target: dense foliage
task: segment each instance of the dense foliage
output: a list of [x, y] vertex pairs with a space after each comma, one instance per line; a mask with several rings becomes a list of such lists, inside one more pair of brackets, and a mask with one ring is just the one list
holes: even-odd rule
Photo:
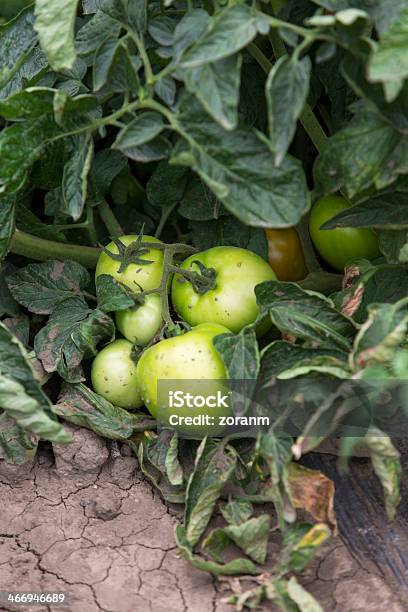
[[[20, 464], [34, 456], [39, 440], [68, 443], [63, 420], [90, 428], [106, 438], [128, 443], [138, 455], [142, 470], [168, 500], [185, 503], [185, 522], [175, 533], [181, 552], [196, 567], [217, 574], [262, 574], [258, 589], [234, 597], [238, 607], [253, 606], [264, 598], [278, 602], [284, 610], [320, 610], [295, 579], [333, 528], [330, 494], [317, 509], [310, 501], [323, 476], [294, 462], [353, 418], [355, 389], [373, 379], [377, 396], [396, 381], [408, 378], [408, 36], [407, 0], [287, 0], [255, 1], [37, 0], [10, 20], [13, 3], [8, 0], [0, 27], [0, 373], [0, 457]], [[237, 334], [224, 334], [213, 340], [231, 379], [248, 380], [247, 399], [262, 403], [259, 394], [280, 399], [265, 406], [275, 418], [274, 426], [257, 437], [186, 440], [165, 429], [156, 435], [156, 423], [145, 411], [129, 412], [111, 403], [90, 389], [90, 358], [115, 336], [115, 313], [135, 305], [134, 294], [105, 274], [92, 279], [101, 245], [124, 234], [149, 233], [174, 246], [165, 252], [175, 258], [218, 245], [242, 246], [267, 259], [268, 245], [265, 229], [297, 226], [309, 275], [297, 284], [271, 280], [256, 286], [260, 318], [269, 317], [274, 327], [260, 342], [251, 324]], [[352, 205], [327, 222], [324, 228], [370, 228], [377, 233], [380, 255], [372, 261], [358, 259], [341, 275], [316, 256], [308, 235], [308, 211], [316, 198], [339, 191]], [[386, 432], [389, 403], [340, 442], [343, 465], [361, 444], [370, 453], [375, 471], [383, 484], [387, 511], [392, 517], [399, 499], [399, 455]], [[272, 502], [282, 536], [282, 552], [275, 566], [264, 569], [272, 514], [254, 514], [253, 503]], [[284, 415], [302, 405], [305, 417], [294, 438], [284, 425]], [[163, 282], [165, 334], [174, 333], [175, 313], [168, 311], [167, 282]], [[218, 507], [227, 525], [208, 532], [208, 522]], [[225, 563], [223, 553], [233, 542], [243, 555]], [[295, 518], [298, 507], [308, 510], [311, 523]]]

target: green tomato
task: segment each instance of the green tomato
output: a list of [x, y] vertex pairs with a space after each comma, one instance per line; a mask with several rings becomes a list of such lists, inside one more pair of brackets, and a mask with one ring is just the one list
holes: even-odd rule
[[330, 195], [316, 201], [311, 211], [309, 222], [310, 234], [314, 245], [320, 256], [336, 270], [343, 271], [344, 267], [357, 259], [374, 259], [380, 255], [377, 237], [372, 230], [364, 228], [339, 228], [331, 230], [324, 230], [320, 229], [325, 222], [351, 206], [342, 196]]
[[162, 305], [161, 294], [155, 293], [146, 295], [144, 304], [142, 304], [126, 310], [117, 311], [115, 316], [117, 328], [127, 340], [139, 346], [146, 346], [153, 338], [159, 330], [162, 324]]
[[[223, 428], [218, 421], [220, 416], [233, 416], [229, 401], [227, 406], [222, 402], [215, 406], [189, 406], [189, 400], [181, 399], [173, 395], [177, 392], [190, 393], [195, 397], [202, 396], [208, 399], [220, 393], [223, 398], [228, 393], [227, 374], [223, 361], [213, 345], [213, 338], [219, 334], [230, 333], [228, 329], [220, 325], [207, 323], [199, 325], [183, 335], [163, 340], [145, 351], [138, 362], [137, 369], [138, 383], [146, 406], [150, 413], [162, 424], [170, 426], [188, 436], [199, 437], [206, 435], [221, 435]], [[199, 417], [200, 423], [185, 423], [185, 417]], [[201, 423], [207, 416], [214, 419], [213, 423]], [[173, 397], [178, 400], [173, 405]], [[182, 400], [182, 406], [177, 405]]]
[[[96, 277], [103, 274], [111, 276], [120, 282], [131, 288], [134, 292], [138, 292], [140, 287], [144, 290], [149, 290], [158, 287], [160, 283], [163, 271], [163, 251], [156, 249], [150, 249], [147, 253], [142, 255], [140, 259], [149, 261], [152, 263], [144, 264], [132, 263], [127, 266], [123, 272], [119, 272], [120, 262], [112, 258], [104, 252], [101, 253], [98, 260], [96, 270]], [[137, 235], [125, 235], [118, 238], [124, 246], [128, 246], [137, 239]], [[106, 247], [111, 253], [118, 254], [118, 249], [114, 242], [110, 242]], [[143, 242], [151, 242], [163, 244], [157, 238], [146, 235], [143, 238]]]
[[132, 345], [128, 340], [120, 339], [109, 344], [100, 351], [93, 361], [91, 372], [91, 378], [93, 387], [95, 391], [114, 405], [127, 409], [137, 408], [141, 407], [143, 403], [139, 387], [137, 383], [136, 365], [131, 356]]
[[175, 275], [172, 285], [172, 302], [179, 315], [188, 323], [193, 326], [207, 322], [214, 322], [226, 327], [232, 332], [237, 333], [245, 326], [254, 322], [259, 313], [254, 290], [256, 285], [264, 281], [277, 279], [270, 265], [256, 254], [251, 251], [242, 248], [227, 246], [218, 246], [191, 256], [184, 261], [181, 268], [199, 272], [199, 267], [194, 261], [199, 261], [207, 267], [215, 271], [215, 287], [203, 294], [197, 293], [190, 282], [180, 275]]

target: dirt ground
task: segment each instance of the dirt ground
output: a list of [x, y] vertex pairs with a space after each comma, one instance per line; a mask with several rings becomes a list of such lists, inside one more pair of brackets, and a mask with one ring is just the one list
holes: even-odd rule
[[[207, 574], [190, 568], [177, 554], [174, 541], [174, 527], [182, 510], [166, 506], [139, 472], [137, 460], [122, 449], [125, 456], [113, 457], [104, 441], [87, 430], [71, 427], [75, 441], [69, 446], [42, 452], [30, 466], [14, 467], [0, 461], [0, 590], [21, 591], [63, 591], [69, 594], [69, 609], [75, 612], [183, 612], [226, 612], [234, 609], [223, 601], [235, 581], [219, 581]], [[408, 607], [401, 594], [387, 583], [378, 571], [354, 557], [339, 538], [333, 538], [299, 580], [315, 595], [326, 612], [404, 612]], [[0, 605], [0, 610], [17, 610], [38, 612], [62, 609], [57, 607]], [[273, 609], [266, 604], [264, 610]]]

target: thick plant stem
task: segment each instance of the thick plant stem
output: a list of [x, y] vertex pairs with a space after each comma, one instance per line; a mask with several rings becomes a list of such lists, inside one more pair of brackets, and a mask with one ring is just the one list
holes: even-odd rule
[[[300, 121], [317, 150], [319, 152], [321, 151], [327, 141], [327, 137], [319, 122], [316, 118], [310, 106], [306, 103], [300, 117]], [[268, 74], [273, 65], [257, 46], [252, 43], [248, 46], [248, 50], [264, 71]], [[278, 59], [287, 53], [283, 42], [276, 30], [271, 30], [270, 34], [270, 38], [275, 57]]]
[[16, 230], [13, 236], [11, 244], [11, 252], [32, 259], [40, 261], [46, 261], [55, 259], [60, 260], [70, 259], [79, 263], [88, 268], [95, 268], [100, 252], [97, 248], [82, 246], [46, 240], [18, 230]]
[[121, 236], [124, 234], [123, 230], [107, 202], [104, 200], [98, 205], [97, 209], [101, 218], [111, 237], [114, 238]]

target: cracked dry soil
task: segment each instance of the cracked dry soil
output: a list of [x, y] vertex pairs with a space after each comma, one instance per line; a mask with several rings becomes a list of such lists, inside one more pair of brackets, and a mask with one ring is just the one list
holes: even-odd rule
[[[62, 591], [69, 594], [69, 610], [76, 612], [183, 612], [230, 612], [234, 609], [223, 601], [237, 581], [218, 581], [210, 575], [193, 569], [177, 553], [174, 541], [174, 527], [181, 514], [180, 510], [166, 505], [139, 472], [137, 460], [122, 449], [126, 456], [111, 457], [105, 442], [90, 431], [67, 425], [73, 434], [74, 441], [71, 445], [40, 453], [30, 466], [13, 466], [0, 461], [1, 530], [0, 543], [0, 590], [21, 591]], [[389, 612], [403, 612], [408, 608], [375, 570], [365, 567], [351, 555], [339, 538], [333, 538], [299, 579], [316, 597], [326, 612], [373, 612], [380, 609]], [[52, 606], [0, 605], [0, 610], [21, 610], [25, 612], [64, 609]], [[267, 603], [262, 610], [274, 609]], [[248, 581], [243, 588], [254, 586]]]

